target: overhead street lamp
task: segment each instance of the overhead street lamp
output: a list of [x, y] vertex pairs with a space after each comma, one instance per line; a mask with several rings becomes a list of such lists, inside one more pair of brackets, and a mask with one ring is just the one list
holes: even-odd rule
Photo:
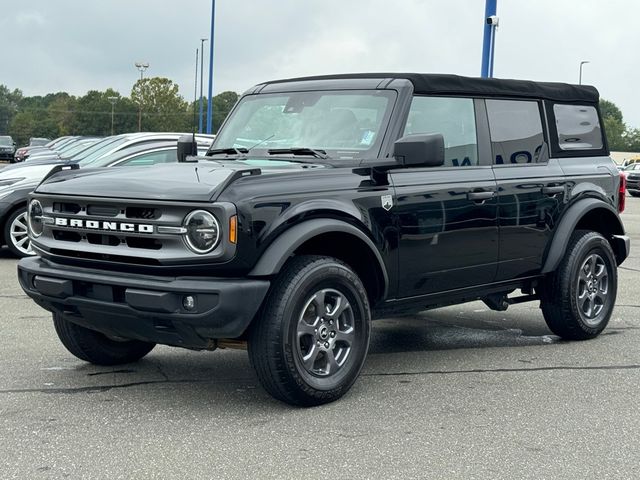
[[149, 67], [149, 63], [147, 62], [135, 62], [135, 66], [140, 72], [140, 78], [142, 81], [144, 71]]
[[589, 61], [581, 61], [579, 67], [579, 85], [583, 84], [582, 83], [582, 73], [583, 65], [591, 62]]
[[[142, 82], [144, 72], [149, 66], [149, 62], [135, 62], [135, 66], [140, 72], [140, 79]], [[140, 130], [141, 132], [141, 125], [142, 109], [142, 105], [140, 102], [139, 106], [138, 125], [139, 132]]]
[[106, 98], [110, 101], [112, 106], [111, 111], [111, 136], [115, 135], [114, 134], [114, 107], [118, 99], [119, 98], [115, 96], [111, 96]]

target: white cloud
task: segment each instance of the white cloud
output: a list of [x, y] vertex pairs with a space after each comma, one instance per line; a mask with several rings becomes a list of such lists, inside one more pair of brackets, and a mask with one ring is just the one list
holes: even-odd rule
[[[482, 0], [235, 0], [217, 1], [214, 93], [229, 90], [242, 91], [256, 83], [271, 79], [314, 74], [363, 71], [414, 71], [479, 75], [484, 7]], [[32, 95], [62, 90], [83, 95], [87, 90], [113, 87], [127, 95], [139, 74], [132, 64], [139, 59], [151, 63], [147, 75], [168, 76], [180, 85], [183, 96], [192, 99], [194, 82], [194, 51], [201, 37], [209, 37], [211, 0], [182, 0], [180, 6], [159, 7], [157, 0], [113, 0], [97, 2], [74, 0], [29, 0], [28, 12], [21, 0], [10, 0], [3, 8], [3, 59], [18, 68], [3, 69], [1, 82]], [[632, 0], [535, 0], [498, 0], [500, 25], [497, 37], [495, 72], [498, 77], [570, 82], [577, 82], [579, 61], [591, 60], [584, 70], [584, 82], [594, 84], [604, 97], [617, 103], [629, 124], [640, 127], [640, 93], [634, 83], [640, 76], [640, 64], [634, 61], [633, 52], [637, 51], [637, 19], [640, 13], [640, 3]]]
[[19, 28], [30, 28], [44, 25], [46, 22], [45, 18], [40, 12], [20, 12], [15, 15], [15, 22]]

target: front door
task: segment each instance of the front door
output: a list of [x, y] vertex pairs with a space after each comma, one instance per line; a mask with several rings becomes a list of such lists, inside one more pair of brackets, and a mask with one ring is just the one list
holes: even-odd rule
[[399, 224], [399, 297], [403, 298], [473, 286], [492, 282], [495, 276], [498, 251], [497, 205], [496, 184], [491, 166], [488, 150], [479, 147], [474, 100], [469, 98], [429, 97], [416, 96], [413, 100], [404, 134], [441, 133], [445, 141], [445, 164], [441, 167], [395, 169], [390, 176], [396, 195], [395, 211]]

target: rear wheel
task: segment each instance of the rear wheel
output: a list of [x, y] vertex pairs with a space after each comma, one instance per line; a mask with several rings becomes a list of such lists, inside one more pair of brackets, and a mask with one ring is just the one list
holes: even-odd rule
[[580, 230], [572, 234], [564, 257], [556, 271], [548, 277], [541, 291], [541, 307], [547, 324], [554, 334], [568, 340], [581, 340], [594, 338], [602, 332], [609, 322], [615, 302], [617, 290], [617, 272], [615, 258], [609, 243], [600, 233]]
[[349, 266], [334, 258], [317, 256], [299, 256], [290, 261], [277, 278], [268, 299], [261, 318], [253, 325], [249, 337], [249, 356], [261, 383], [272, 396], [289, 404], [304, 406], [311, 406], [331, 402], [345, 394], [356, 380], [363, 365], [368, 348], [370, 333], [370, 315], [367, 295], [361, 281]]
[[6, 244], [13, 254], [20, 258], [36, 254], [31, 247], [27, 223], [27, 206], [22, 206], [13, 212], [6, 221], [4, 229], [4, 236]]
[[88, 329], [68, 321], [54, 313], [53, 319], [56, 332], [62, 343], [70, 353], [80, 359], [98, 365], [116, 365], [134, 362], [142, 358], [154, 348], [155, 344], [136, 340], [112, 339], [99, 332]]

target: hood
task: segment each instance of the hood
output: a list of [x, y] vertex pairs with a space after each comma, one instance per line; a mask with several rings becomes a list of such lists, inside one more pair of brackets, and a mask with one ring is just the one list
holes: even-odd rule
[[17, 164], [11, 164], [0, 170], [0, 183], [6, 183], [6, 180], [18, 178], [22, 180], [27, 180], [40, 181], [50, 172], [54, 165], [48, 164], [39, 165]]
[[118, 198], [205, 202], [215, 199], [228, 185], [237, 179], [245, 176], [290, 171], [300, 171], [303, 165], [286, 162], [271, 162], [275, 164], [287, 163], [286, 166], [276, 165], [257, 168], [246, 162], [229, 162], [221, 163], [206, 161], [207, 162], [161, 164], [149, 167], [120, 167], [96, 169], [81, 169], [58, 173], [41, 184], [36, 191], [39, 193]]
[[0, 174], [4, 175], [7, 172], [14, 170], [19, 170], [21, 171], [25, 168], [30, 168], [36, 166], [45, 165], [49, 165], [51, 169], [56, 165], [66, 163], [73, 163], [71, 162], [65, 162], [57, 158], [51, 158], [47, 159], [39, 159], [31, 161], [9, 164], [5, 166], [0, 168]]

